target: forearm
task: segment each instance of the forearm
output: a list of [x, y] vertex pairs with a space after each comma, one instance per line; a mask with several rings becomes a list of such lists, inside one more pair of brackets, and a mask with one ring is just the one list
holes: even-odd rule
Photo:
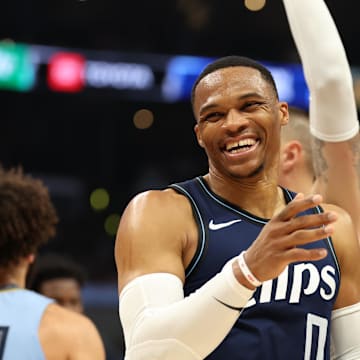
[[310, 127], [312, 134], [322, 140], [335, 142], [347, 140], [356, 135], [359, 127], [351, 73], [345, 50], [335, 24], [327, 7], [323, 0], [283, 0], [291, 31], [303, 65], [305, 77], [310, 91]]
[[315, 138], [313, 151], [316, 155], [313, 160], [316, 182], [313, 191], [322, 194], [325, 202], [338, 205], [347, 211], [350, 215], [354, 223], [359, 238], [360, 240], [360, 145], [360, 138], [358, 133], [355, 137], [344, 142], [325, 142]]
[[[253, 292], [238, 283], [229, 262], [222, 271], [193, 294], [184, 298], [181, 280], [170, 274], [150, 274], [136, 279], [125, 287], [121, 293], [119, 309], [125, 335], [128, 360], [136, 359], [140, 360], [148, 358], [166, 360], [199, 360], [204, 358], [216, 348], [228, 333], [239, 316], [241, 310], [246, 304]], [[210, 333], [207, 329], [212, 329]]]

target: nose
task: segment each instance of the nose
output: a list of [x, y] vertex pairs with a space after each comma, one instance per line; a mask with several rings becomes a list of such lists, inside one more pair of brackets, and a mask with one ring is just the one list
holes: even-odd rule
[[243, 130], [249, 126], [249, 120], [246, 116], [236, 109], [231, 109], [227, 114], [223, 123], [223, 127], [225, 127], [227, 131], [232, 132], [238, 132], [242, 130]]

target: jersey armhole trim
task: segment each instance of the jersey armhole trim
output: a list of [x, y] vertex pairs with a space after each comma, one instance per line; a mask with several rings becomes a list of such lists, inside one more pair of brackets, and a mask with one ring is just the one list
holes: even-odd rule
[[189, 192], [181, 186], [177, 184], [173, 184], [168, 187], [171, 188], [177, 192], [182, 194], [188, 198], [190, 202], [198, 229], [199, 232], [197, 248], [193, 258], [190, 263], [185, 270], [185, 276], [186, 278], [194, 271], [202, 256], [204, 252], [206, 241], [204, 221], [203, 220], [199, 209], [195, 201]]

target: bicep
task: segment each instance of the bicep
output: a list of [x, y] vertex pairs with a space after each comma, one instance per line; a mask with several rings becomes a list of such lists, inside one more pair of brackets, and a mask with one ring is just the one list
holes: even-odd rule
[[345, 307], [360, 302], [360, 268], [359, 264], [360, 254], [360, 250], [353, 224], [349, 215], [344, 211], [338, 208], [339, 215], [339, 219], [336, 224], [335, 232], [333, 236], [333, 240], [337, 257], [339, 261], [341, 279], [339, 293], [334, 308], [336, 309]]
[[150, 273], [165, 272], [173, 274], [184, 280], [184, 269], [182, 261], [182, 225], [181, 216], [177, 216], [175, 209], [172, 209], [173, 205], [167, 198], [157, 193], [151, 193], [149, 194], [144, 194], [139, 197], [132, 200], [124, 212], [120, 222], [117, 234], [115, 249], [115, 256], [118, 274], [119, 288], [119, 292], [129, 282], [138, 276]]

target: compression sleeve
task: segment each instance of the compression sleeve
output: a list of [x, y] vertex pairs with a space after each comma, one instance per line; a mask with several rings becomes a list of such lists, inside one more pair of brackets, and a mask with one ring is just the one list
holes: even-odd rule
[[310, 91], [310, 129], [312, 134], [320, 140], [335, 142], [348, 140], [357, 134], [359, 127], [351, 71], [343, 45], [335, 24], [327, 7], [323, 0], [283, 0], [291, 31], [301, 59], [307, 84]]
[[332, 315], [331, 338], [333, 349], [332, 359], [337, 360], [356, 360], [360, 358], [360, 303], [356, 303], [356, 304], [348, 306], [344, 308], [333, 310]]
[[233, 259], [224, 266], [223, 270], [192, 294], [184, 298], [182, 282], [177, 276], [167, 273], [156, 273], [143, 275], [128, 283], [120, 293], [119, 312], [125, 336], [126, 352], [125, 360], [202, 360], [216, 348], [229, 332], [254, 291], [243, 286], [236, 280], [231, 266]]

